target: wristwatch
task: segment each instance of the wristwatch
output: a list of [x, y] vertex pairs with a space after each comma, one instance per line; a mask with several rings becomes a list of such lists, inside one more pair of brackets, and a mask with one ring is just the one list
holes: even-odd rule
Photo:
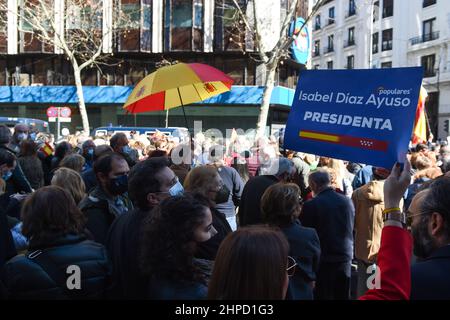
[[406, 222], [406, 217], [405, 213], [398, 211], [393, 211], [395, 212], [391, 212], [384, 214], [384, 221], [390, 220], [400, 222], [403, 226], [405, 229], [407, 225]]

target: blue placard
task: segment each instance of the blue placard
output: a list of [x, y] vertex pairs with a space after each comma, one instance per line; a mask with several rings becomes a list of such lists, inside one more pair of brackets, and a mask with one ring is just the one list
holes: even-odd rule
[[285, 132], [284, 147], [288, 149], [382, 167], [390, 169], [396, 161], [402, 161], [407, 151], [412, 132], [419, 95], [423, 72], [421, 67], [407, 68], [378, 69], [364, 70], [307, 70], [301, 72]]

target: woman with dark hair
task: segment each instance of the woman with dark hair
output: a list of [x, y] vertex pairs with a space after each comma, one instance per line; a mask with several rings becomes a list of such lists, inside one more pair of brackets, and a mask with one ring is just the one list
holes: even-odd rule
[[230, 192], [224, 185], [222, 180], [216, 168], [209, 166], [199, 166], [201, 167], [196, 167], [189, 172], [184, 182], [184, 187], [186, 192], [199, 194], [208, 199], [210, 209], [212, 214], [213, 224], [214, 228], [217, 230], [217, 234], [209, 240], [200, 244], [195, 256], [202, 259], [214, 260], [218, 249], [223, 240], [232, 230], [224, 214], [216, 209], [218, 203], [219, 204], [228, 201]]
[[77, 299], [100, 298], [104, 297], [107, 288], [110, 271], [110, 266], [105, 248], [99, 244], [85, 239], [83, 232], [85, 218], [80, 210], [76, 206], [72, 196], [66, 191], [59, 187], [52, 186], [39, 189], [26, 200], [22, 209], [22, 217], [23, 221], [22, 232], [29, 241], [28, 252], [24, 255], [19, 255], [9, 261], [5, 266], [2, 280], [8, 292], [8, 297], [14, 299]]
[[201, 299], [206, 298], [209, 263], [194, 258], [197, 245], [208, 240], [217, 232], [212, 225], [211, 213], [206, 200], [199, 196], [185, 195], [167, 198], [157, 207], [152, 212], [151, 217], [145, 224], [143, 230], [143, 241], [140, 264], [143, 273], [150, 278], [149, 283], [148, 298], [158, 300]]
[[72, 146], [69, 142], [63, 141], [56, 146], [54, 156], [51, 161], [51, 170], [53, 170], [57, 168], [64, 157], [72, 152]]
[[38, 189], [44, 185], [44, 173], [42, 163], [38, 157], [38, 148], [35, 142], [29, 140], [25, 140], [20, 143], [20, 151], [18, 161], [23, 171], [25, 176], [34, 190]]
[[241, 177], [243, 183], [245, 186], [246, 183], [250, 178], [249, 170], [248, 165], [244, 158], [242, 158], [238, 156], [234, 157], [233, 157], [231, 165], [232, 169], [233, 168], [238, 172], [240, 177]]
[[288, 256], [289, 245], [285, 237], [279, 230], [261, 226], [250, 226], [241, 228], [227, 236], [220, 246], [214, 265], [212, 276], [209, 283], [208, 292], [208, 298], [218, 300], [281, 300], [285, 298], [289, 281], [288, 277], [295, 269], [295, 261]]
[[319, 265], [320, 253], [320, 242], [317, 234], [314, 229], [301, 226], [298, 217], [301, 211], [301, 202], [300, 189], [297, 184], [289, 183], [286, 184], [278, 183], [269, 187], [262, 196], [261, 203], [261, 209], [265, 222], [272, 226], [279, 227], [286, 237], [289, 243], [290, 247], [289, 255], [294, 258], [297, 264], [297, 269], [295, 274], [290, 280], [287, 298], [294, 300], [312, 300], [314, 284]]

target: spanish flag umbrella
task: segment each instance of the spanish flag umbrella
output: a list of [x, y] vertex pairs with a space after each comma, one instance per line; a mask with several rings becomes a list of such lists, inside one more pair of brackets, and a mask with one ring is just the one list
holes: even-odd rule
[[133, 90], [123, 108], [133, 114], [137, 113], [157, 111], [161, 111], [202, 101], [230, 90], [233, 80], [222, 72], [208, 65], [197, 63], [178, 63], [173, 65], [163, 67], [142, 79]]

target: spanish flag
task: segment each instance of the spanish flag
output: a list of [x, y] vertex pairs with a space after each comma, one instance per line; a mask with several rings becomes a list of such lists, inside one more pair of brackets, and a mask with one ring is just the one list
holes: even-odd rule
[[428, 95], [427, 92], [423, 86], [421, 87], [418, 104], [417, 108], [413, 132], [412, 142], [415, 144], [422, 143], [427, 141], [427, 127], [425, 109], [425, 102]]
[[44, 153], [46, 157], [47, 157], [53, 154], [53, 149], [50, 145], [50, 144], [46, 142], [41, 148], [40, 151]]

